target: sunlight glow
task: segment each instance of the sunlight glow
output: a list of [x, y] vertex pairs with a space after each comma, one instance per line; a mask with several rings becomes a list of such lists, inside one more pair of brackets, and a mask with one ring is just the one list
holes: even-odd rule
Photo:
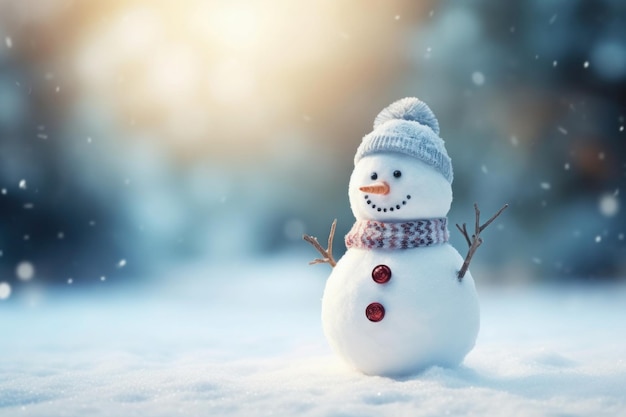
[[239, 50], [243, 50], [253, 48], [257, 45], [261, 31], [261, 17], [260, 10], [255, 10], [256, 3], [232, 2], [221, 2], [211, 13], [207, 23], [208, 29], [224, 48]]
[[[344, 43], [336, 32], [328, 29], [331, 22], [338, 17], [330, 2], [311, 3], [305, 8], [297, 7], [287, 0], [277, 0], [263, 4], [247, 0], [193, 0], [174, 6], [171, 2], [134, 0], [114, 9], [109, 16], [90, 28], [75, 52], [75, 65], [81, 90], [86, 97], [98, 97], [98, 106], [107, 105], [121, 127], [130, 123], [138, 134], [163, 139], [165, 144], [183, 152], [212, 149], [233, 149], [236, 142], [259, 140], [258, 132], [274, 121], [265, 117], [272, 108], [288, 105], [292, 97], [311, 88], [303, 79], [312, 68], [334, 60], [339, 50], [324, 46]], [[238, 124], [239, 139], [220, 133], [220, 124], [232, 126], [227, 120], [239, 120], [245, 113], [247, 123]]]

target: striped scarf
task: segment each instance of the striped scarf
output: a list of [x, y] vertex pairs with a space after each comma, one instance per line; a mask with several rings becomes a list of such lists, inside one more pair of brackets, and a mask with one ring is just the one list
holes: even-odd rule
[[357, 220], [350, 231], [345, 238], [345, 243], [347, 248], [377, 249], [404, 249], [420, 247], [424, 247], [447, 242], [449, 238], [449, 233], [447, 229], [447, 218], [439, 218], [437, 219], [423, 219], [407, 222], [382, 222], [370, 220]]

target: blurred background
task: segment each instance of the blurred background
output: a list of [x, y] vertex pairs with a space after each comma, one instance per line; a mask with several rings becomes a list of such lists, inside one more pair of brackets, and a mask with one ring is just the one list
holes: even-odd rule
[[[54, 286], [122, 286], [156, 280], [162, 272], [193, 264], [203, 265], [210, 280], [213, 265], [241, 264], [275, 256], [302, 257], [304, 263], [318, 254], [300, 239], [305, 232], [325, 240], [332, 220], [338, 218], [338, 236], [346, 234], [354, 220], [349, 208], [347, 190], [354, 152], [380, 110], [400, 97], [416, 96], [428, 103], [437, 116], [455, 171], [454, 196], [449, 222], [473, 224], [473, 203], [477, 201], [486, 218], [508, 201], [510, 207], [484, 234], [485, 242], [472, 262], [472, 270], [479, 283], [621, 281], [626, 275], [626, 249], [623, 198], [626, 169], [626, 5], [621, 0], [439, 1], [388, 1], [190, 0], [182, 2], [146, 0], [0, 0], [0, 300], [8, 300], [28, 288]], [[452, 242], [463, 255], [467, 246], [459, 233], [451, 226]], [[338, 237], [334, 254], [340, 256], [345, 248]]]

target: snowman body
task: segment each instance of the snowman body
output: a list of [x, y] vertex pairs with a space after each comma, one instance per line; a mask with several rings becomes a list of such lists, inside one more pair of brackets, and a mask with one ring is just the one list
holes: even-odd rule
[[[457, 366], [473, 347], [479, 330], [479, 306], [473, 278], [469, 272], [461, 281], [456, 276], [464, 261], [459, 253], [447, 243], [447, 229], [445, 241], [411, 248], [349, 248], [336, 265], [327, 281], [322, 301], [322, 320], [324, 332], [332, 348], [351, 366], [368, 375], [398, 376], [412, 374], [433, 365], [446, 366]], [[359, 158], [356, 164], [349, 183], [349, 196], [352, 210], [358, 223], [370, 221], [400, 225], [404, 223], [430, 219], [445, 219], [452, 201], [451, 181], [431, 166], [411, 156], [396, 152], [379, 152]]]
[[[448, 243], [435, 246], [401, 250], [351, 249], [339, 260], [326, 284], [322, 305], [322, 321], [325, 334], [333, 349], [351, 366], [369, 375], [399, 376], [418, 372], [432, 365], [457, 366], [473, 347], [479, 328], [479, 308], [473, 278], [468, 272], [460, 283], [455, 276], [463, 261], [458, 252]], [[378, 322], [370, 321], [365, 314], [366, 308], [373, 303], [380, 303], [385, 309], [385, 316]], [[380, 265], [386, 265], [391, 272], [389, 282], [379, 283], [373, 279], [373, 271]]]

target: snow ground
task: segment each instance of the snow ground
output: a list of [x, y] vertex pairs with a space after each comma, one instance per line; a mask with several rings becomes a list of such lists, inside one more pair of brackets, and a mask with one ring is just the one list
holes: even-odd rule
[[329, 351], [320, 328], [320, 301], [328, 266], [307, 267], [305, 258], [293, 257], [244, 264], [230, 269], [208, 265], [180, 270], [152, 286], [127, 291], [94, 289], [85, 292], [71, 286], [52, 292], [43, 292], [26, 301], [16, 298], [0, 303], [0, 416], [360, 416], [626, 416], [626, 286], [584, 287], [523, 287], [481, 288], [480, 278], [476, 279], [482, 306], [482, 324], [478, 342], [461, 367], [454, 369], [432, 368], [416, 376], [399, 380], [363, 376], [347, 368]]

